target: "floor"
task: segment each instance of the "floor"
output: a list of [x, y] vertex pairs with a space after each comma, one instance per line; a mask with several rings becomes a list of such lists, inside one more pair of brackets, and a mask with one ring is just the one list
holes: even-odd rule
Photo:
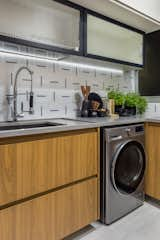
[[144, 206], [141, 207], [136, 210], [130, 214], [120, 220], [109, 226], [106, 226], [98, 222], [95, 223], [91, 226], [86, 227], [86, 228], [70, 237], [66, 238], [66, 240], [160, 240], [160, 206], [155, 203], [151, 202], [152, 203], [146, 202], [145, 202]]

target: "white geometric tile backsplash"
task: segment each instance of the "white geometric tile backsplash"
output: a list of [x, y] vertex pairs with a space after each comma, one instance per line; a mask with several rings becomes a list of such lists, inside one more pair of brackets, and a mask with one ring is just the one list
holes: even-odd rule
[[148, 106], [145, 113], [145, 117], [148, 118], [152, 118], [156, 117], [160, 118], [160, 103], [158, 102], [159, 103], [155, 102], [148, 102]]
[[[6, 96], [11, 90], [11, 85], [13, 87], [16, 71], [23, 66], [27, 66], [34, 72], [33, 77], [34, 106], [34, 114], [25, 113], [24, 120], [31, 119], [66, 117], [72, 117], [78, 114], [80, 110], [82, 98], [80, 86], [86, 84], [91, 86], [91, 91], [95, 91], [104, 98], [106, 97], [106, 92], [113, 89], [128, 92], [135, 91], [135, 79], [136, 75], [134, 70], [128, 71], [123, 74], [112, 73], [108, 73], [101, 71], [92, 70], [69, 66], [65, 66], [61, 64], [48, 63], [30, 60], [21, 60], [17, 58], [0, 57], [0, 121], [7, 121], [7, 112], [8, 104], [7, 106]], [[24, 110], [28, 111], [29, 99], [28, 94], [30, 90], [30, 76], [27, 71], [23, 71], [19, 76], [18, 83], [18, 111], [21, 112], [21, 104], [23, 101]], [[15, 44], [8, 44], [7, 48], [15, 48]], [[16, 50], [21, 50], [22, 46], [16, 45]]]

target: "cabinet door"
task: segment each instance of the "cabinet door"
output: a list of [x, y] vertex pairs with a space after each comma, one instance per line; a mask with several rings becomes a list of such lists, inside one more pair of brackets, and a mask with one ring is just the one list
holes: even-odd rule
[[91, 14], [87, 14], [87, 32], [86, 55], [109, 60], [119, 61], [127, 63], [131, 63], [137, 65], [143, 65], [143, 36], [142, 34], [126, 28], [106, 20], [105, 17], [103, 18], [98, 15], [99, 17], [94, 16]]
[[67, 6], [56, 2], [52, 0], [27, 0], [1, 0], [0, 14], [1, 18], [0, 25], [0, 34], [8, 37], [17, 38], [21, 40], [26, 40], [35, 43], [43, 44], [67, 49], [76, 51], [80, 51], [80, 42], [79, 38], [80, 34], [80, 11], [76, 9]]
[[93, 177], [93, 179], [77, 184], [32, 200], [24, 203], [19, 204], [3, 210], [0, 210], [0, 240], [59, 240], [85, 226], [98, 219], [97, 187], [97, 179]]
[[41, 136], [38, 141], [38, 136], [15, 139], [11, 139], [9, 144], [4, 144], [0, 145], [0, 198], [0, 205], [2, 205], [42, 192], [84, 179], [98, 174], [98, 136], [96, 128], [83, 132], [75, 132], [64, 134], [56, 134]]
[[160, 200], [160, 124], [147, 124], [146, 129], [146, 149], [148, 158], [147, 161], [147, 166], [145, 180], [145, 190], [146, 194], [150, 196], [159, 200]]

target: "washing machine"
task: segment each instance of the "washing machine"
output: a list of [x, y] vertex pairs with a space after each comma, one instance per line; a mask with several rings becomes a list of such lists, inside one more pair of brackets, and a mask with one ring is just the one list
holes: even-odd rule
[[101, 217], [101, 221], [106, 224], [110, 224], [126, 215], [134, 210], [139, 207], [143, 205], [144, 199], [144, 175], [145, 173], [146, 161], [144, 143], [144, 124], [140, 124], [123, 126], [120, 127], [104, 128], [101, 131], [102, 136], [101, 163]]

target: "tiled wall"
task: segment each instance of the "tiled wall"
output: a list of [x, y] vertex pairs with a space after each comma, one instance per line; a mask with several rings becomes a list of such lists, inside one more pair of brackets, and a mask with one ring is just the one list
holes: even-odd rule
[[160, 103], [158, 102], [151, 102], [148, 100], [149, 101], [148, 104], [148, 105], [145, 115], [147, 118], [156, 117], [160, 117]]
[[[125, 92], [135, 91], [135, 85], [136, 71], [128, 71], [123, 74], [111, 73], [87, 69], [83, 69], [78, 67], [66, 66], [59, 63], [55, 64], [52, 63], [40, 62], [36, 60], [21, 60], [15, 57], [0, 57], [0, 121], [7, 120], [8, 105], [7, 104], [6, 95], [12, 91], [16, 71], [22, 66], [27, 66], [34, 72], [33, 77], [34, 106], [34, 114], [25, 113], [24, 119], [54, 118], [59, 117], [72, 117], [78, 114], [81, 107], [82, 95], [81, 96], [80, 85], [91, 85], [91, 91], [94, 91], [98, 93], [104, 98], [106, 97], [106, 91], [113, 89], [118, 89]], [[28, 110], [29, 100], [28, 94], [30, 90], [30, 77], [28, 72], [24, 71], [19, 75], [18, 84], [18, 111], [20, 112], [21, 101], [24, 105], [24, 110]], [[22, 47], [8, 43], [7, 48], [8, 48], [20, 51]], [[4, 45], [7, 43], [0, 43]]]

